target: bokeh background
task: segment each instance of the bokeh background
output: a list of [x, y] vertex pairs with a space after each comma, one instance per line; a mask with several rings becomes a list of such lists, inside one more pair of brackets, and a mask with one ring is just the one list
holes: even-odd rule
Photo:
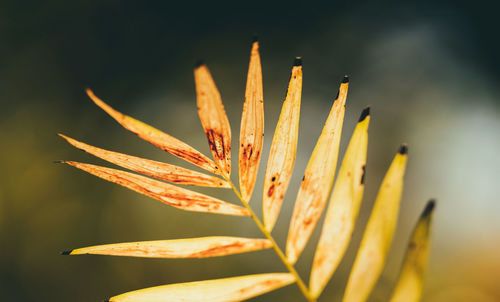
[[[500, 164], [500, 114], [498, 16], [493, 4], [423, 1], [417, 3], [391, 2], [368, 3], [343, 1], [326, 4], [260, 1], [237, 3], [146, 1], [0, 1], [0, 9], [0, 301], [98, 301], [126, 291], [155, 285], [284, 270], [273, 252], [266, 251], [205, 260], [166, 260], [97, 256], [60, 257], [62, 250], [97, 244], [214, 235], [260, 236], [250, 219], [182, 212], [67, 166], [52, 164], [53, 160], [66, 159], [105, 164], [101, 161], [75, 149], [55, 135], [60, 132], [100, 147], [194, 168], [128, 133], [89, 100], [83, 90], [88, 86], [119, 110], [151, 124], [191, 144], [206, 154], [210, 154], [196, 112], [192, 67], [197, 58], [205, 58], [218, 85], [232, 125], [236, 152], [251, 37], [259, 34], [263, 66], [266, 136], [261, 175], [295, 55], [304, 57], [304, 84], [298, 154], [293, 177], [275, 232], [279, 244], [284, 244], [298, 184], [344, 73], [351, 77], [341, 153], [345, 148], [362, 107], [372, 105], [367, 174], [367, 186], [358, 225], [350, 249], [323, 296], [324, 301], [339, 301], [378, 187], [399, 143], [408, 142], [411, 151], [399, 222], [386, 268], [370, 301], [386, 301], [395, 282], [409, 234], [427, 199], [438, 198], [431, 256], [423, 301], [500, 301], [500, 228], [498, 191]], [[293, 285], [255, 299], [255, 301], [301, 301], [299, 290]], [[317, 230], [297, 266], [306, 280], [318, 234]], [[232, 202], [238, 202], [229, 191], [200, 190]], [[261, 180], [257, 184], [252, 205], [260, 214]]]

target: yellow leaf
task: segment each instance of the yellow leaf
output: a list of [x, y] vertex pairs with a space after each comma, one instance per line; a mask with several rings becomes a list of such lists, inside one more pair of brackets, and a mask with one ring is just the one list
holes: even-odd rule
[[321, 293], [333, 274], [344, 254], [349, 244], [358, 214], [364, 190], [365, 167], [366, 163], [368, 136], [368, 129], [370, 118], [368, 106], [361, 114], [360, 118], [352, 136], [344, 157], [333, 190], [330, 200], [318, 245], [316, 251], [312, 267], [310, 281], [310, 287], [311, 295], [317, 298]]
[[202, 64], [195, 68], [194, 74], [196, 87], [198, 113], [208, 141], [215, 162], [221, 170], [222, 174], [228, 179], [231, 172], [231, 131], [229, 122], [218, 90], [206, 65]]
[[239, 179], [241, 194], [244, 200], [249, 201], [253, 191], [258, 171], [263, 143], [264, 127], [264, 117], [263, 94], [262, 74], [259, 50], [259, 45], [256, 40], [252, 46], [246, 87], [245, 100], [243, 108], [240, 131], [239, 164]]
[[204, 258], [229, 255], [271, 248], [272, 244], [268, 239], [258, 239], [234, 237], [213, 236], [209, 237], [182, 239], [134, 242], [111, 244], [101, 245], [82, 248], [72, 250], [62, 253], [65, 255], [74, 255], [89, 254], [139, 257], [162, 258]]
[[166, 285], [148, 288], [130, 292], [113, 297], [108, 300], [110, 302], [196, 302], [200, 301], [207, 302], [221, 302], [240, 301], [264, 294], [271, 291], [293, 283], [295, 279], [292, 274], [286, 273], [269, 273], [219, 279]]
[[136, 134], [141, 138], [166, 151], [193, 164], [211, 172], [220, 174], [218, 169], [214, 162], [189, 145], [157, 129], [131, 117], [123, 114], [115, 110], [100, 99], [88, 88], [86, 91], [88, 95], [93, 101], [97, 105], [107, 113], [126, 129]]
[[424, 275], [427, 265], [430, 247], [430, 239], [432, 215], [435, 205], [435, 200], [430, 200], [420, 217], [420, 218], [414, 230], [407, 249], [401, 272], [400, 271], [399, 280], [396, 286], [390, 302], [419, 302], [422, 292]]
[[348, 79], [346, 75], [343, 80], [340, 86], [338, 95], [332, 107], [329, 115], [306, 168], [296, 201], [290, 225], [286, 248], [287, 258], [290, 263], [295, 263], [304, 248], [322, 213], [326, 203], [334, 178], [337, 162], [342, 128], [343, 124], [348, 86]]
[[133, 171], [148, 175], [155, 178], [174, 183], [189, 185], [215, 187], [230, 188], [230, 185], [225, 181], [219, 178], [177, 166], [165, 163], [141, 158], [120, 153], [106, 150], [100, 148], [94, 147], [63, 135], [59, 134], [64, 139], [74, 146], [93, 155], [115, 164]]
[[119, 170], [71, 161], [62, 161], [62, 162], [78, 168], [101, 178], [118, 184], [142, 194], [160, 201], [168, 205], [188, 211], [202, 212], [242, 216], [249, 216], [248, 210], [242, 207], [234, 205], [206, 195], [182, 188], [166, 183], [151, 179], [147, 177]]
[[273, 228], [279, 214], [284, 197], [286, 191], [291, 177], [295, 161], [298, 135], [300, 110], [302, 87], [302, 60], [297, 57], [293, 67], [287, 93], [275, 131], [272, 142], [265, 175], [263, 190], [263, 217], [265, 228], [270, 232]]
[[403, 179], [405, 171], [407, 159], [407, 145], [402, 145], [399, 150], [385, 176], [380, 188], [359, 249], [348, 281], [344, 297], [342, 302], [360, 302], [365, 301], [368, 297], [383, 269], [396, 226], [403, 186]]

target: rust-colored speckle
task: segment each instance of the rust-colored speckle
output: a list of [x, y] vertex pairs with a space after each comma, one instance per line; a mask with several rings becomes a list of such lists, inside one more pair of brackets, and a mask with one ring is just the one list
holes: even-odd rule
[[245, 147], [244, 148], [242, 143], [243, 151], [242, 150], [244, 157], [248, 159], [248, 160], [252, 159], [252, 157], [254, 149], [252, 144], [249, 144]]
[[234, 253], [235, 252], [239, 250], [241, 251], [245, 251], [245, 244], [241, 242], [235, 242], [235, 243], [227, 245], [217, 245], [210, 248], [206, 250], [191, 254], [187, 257], [192, 258], [203, 258], [208, 257], [221, 256]]
[[210, 164], [209, 163], [206, 158], [205, 158], [199, 154], [187, 151], [188, 150], [182, 150], [174, 148], [169, 148], [161, 146], [157, 146], [172, 154], [173, 155], [186, 160], [196, 165], [206, 164]]
[[321, 267], [323, 263], [325, 260], [325, 255], [322, 253], [318, 254], [320, 255], [319, 257], [315, 258], [314, 263], [314, 267]]
[[274, 194], [275, 188], [275, 184], [272, 184], [269, 188], [267, 193], [268, 197], [270, 197]]
[[[226, 155], [224, 145], [225, 147], [224, 140], [223, 134], [212, 129], [207, 129], [206, 131], [206, 135], [210, 148], [215, 155], [219, 160], [224, 161], [226, 160]], [[216, 148], [218, 144], [220, 144], [220, 148]]]

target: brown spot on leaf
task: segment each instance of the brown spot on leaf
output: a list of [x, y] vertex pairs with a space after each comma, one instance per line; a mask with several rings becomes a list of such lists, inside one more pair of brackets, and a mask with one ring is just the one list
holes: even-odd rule
[[267, 197], [271, 197], [274, 193], [275, 189], [275, 184], [272, 184], [268, 190], [267, 195], [269, 196]]
[[246, 147], [243, 147], [244, 145], [242, 144], [243, 150], [244, 151], [242, 151], [245, 158], [249, 160], [252, 158], [253, 152], [253, 146], [252, 144], [248, 144]]
[[312, 218], [311, 217], [306, 219], [303, 221], [303, 223], [306, 227], [307, 226], [312, 223]]
[[209, 163], [206, 159], [199, 154], [190, 152], [186, 150], [182, 150], [174, 148], [164, 148], [160, 147], [173, 155], [186, 160], [196, 165], [205, 164]]
[[200, 258], [209, 257], [220, 256], [230, 254], [236, 251], [241, 250], [244, 248], [245, 244], [240, 242], [235, 242], [235, 243], [227, 245], [217, 245], [206, 250], [195, 253], [189, 255], [189, 258]]
[[224, 139], [222, 133], [216, 131], [212, 129], [207, 129], [206, 131], [206, 135], [209, 145], [210, 149], [213, 151], [215, 155], [219, 160], [224, 161], [226, 160], [226, 155], [224, 145]]

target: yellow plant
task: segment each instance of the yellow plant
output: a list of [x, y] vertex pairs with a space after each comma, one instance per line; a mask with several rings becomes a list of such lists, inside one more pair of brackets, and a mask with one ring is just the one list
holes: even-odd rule
[[[278, 217], [294, 166], [298, 137], [302, 84], [302, 60], [297, 57], [292, 68], [290, 82], [272, 142], [264, 178], [262, 221], [249, 205], [257, 176], [263, 147], [264, 118], [262, 75], [258, 41], [253, 41], [240, 131], [239, 152], [239, 190], [231, 179], [231, 130], [218, 89], [206, 65], [198, 64], [194, 70], [198, 112], [213, 157], [213, 161], [185, 143], [155, 128], [113, 109], [88, 89], [87, 94], [94, 102], [125, 128], [158, 147], [215, 175], [209, 175], [181, 167], [97, 148], [60, 134], [64, 139], [77, 148], [124, 168], [149, 176], [88, 164], [70, 161], [63, 162], [99, 177], [123, 186], [182, 210], [251, 217], [265, 238], [246, 238], [222, 236], [122, 243], [87, 247], [62, 252], [66, 255], [93, 254], [124, 256], [166, 258], [200, 258], [220, 256], [272, 248], [288, 272], [261, 274], [167, 285], [138, 290], [111, 297], [109, 301], [157, 302], [162, 301], [241, 301], [295, 283], [308, 301], [316, 301], [337, 268], [349, 244], [363, 197], [370, 112], [368, 107], [363, 110], [344, 156], [335, 184], [334, 180], [349, 83], [347, 75], [343, 80], [304, 174], [291, 220], [285, 252], [279, 247], [271, 233]], [[401, 145], [382, 183], [349, 278], [343, 302], [366, 301], [383, 269], [396, 226], [408, 153], [407, 145]], [[422, 292], [423, 273], [428, 258], [431, 215], [435, 201], [430, 201], [419, 221], [410, 242], [403, 267], [392, 301], [418, 301]], [[316, 249], [308, 287], [297, 272], [294, 265], [307, 243], [326, 205], [333, 184], [333, 188], [319, 242]], [[232, 189], [241, 202], [240, 206], [168, 183]]]

